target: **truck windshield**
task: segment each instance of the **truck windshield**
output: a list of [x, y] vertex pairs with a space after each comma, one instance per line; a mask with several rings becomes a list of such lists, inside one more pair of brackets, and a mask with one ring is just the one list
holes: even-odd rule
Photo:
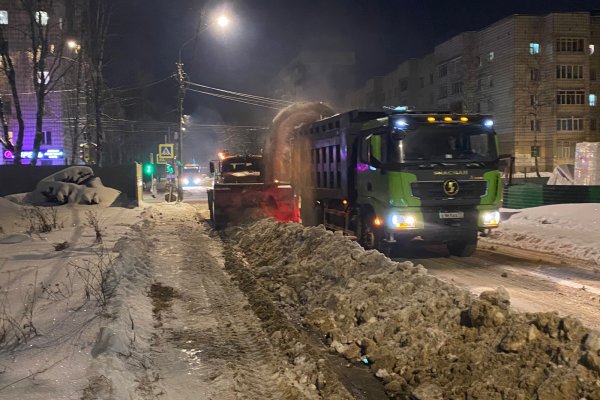
[[497, 150], [493, 132], [482, 127], [463, 125], [424, 125], [416, 129], [404, 131], [400, 134], [393, 133], [390, 148], [390, 163], [420, 163], [424, 161], [439, 162], [466, 162], [475, 161], [480, 162], [493, 161], [497, 160]]

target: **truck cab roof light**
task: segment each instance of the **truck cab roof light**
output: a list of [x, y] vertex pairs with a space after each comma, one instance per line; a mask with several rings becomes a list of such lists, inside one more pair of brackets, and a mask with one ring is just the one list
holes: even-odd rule
[[452, 120], [453, 122], [452, 117], [446, 116], [445, 118], [444, 116], [444, 121], [447, 122], [452, 122]]
[[468, 117], [462, 116], [461, 118], [460, 116], [460, 121], [465, 123], [469, 121]]
[[427, 117], [427, 121], [431, 123], [435, 122], [436, 121], [435, 117], [431, 116], [429, 117]]

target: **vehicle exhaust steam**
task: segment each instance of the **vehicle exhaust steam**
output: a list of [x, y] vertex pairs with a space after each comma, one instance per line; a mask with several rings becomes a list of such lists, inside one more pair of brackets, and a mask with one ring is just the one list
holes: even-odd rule
[[[266, 180], [271, 181], [290, 182], [292, 165], [291, 160], [290, 146], [294, 139], [294, 135], [297, 129], [302, 125], [311, 123], [330, 116], [334, 115], [334, 111], [328, 106], [321, 102], [302, 102], [293, 104], [280, 111], [273, 120], [272, 127], [269, 133], [265, 139], [265, 148], [264, 155]], [[295, 169], [301, 166], [294, 166]]]

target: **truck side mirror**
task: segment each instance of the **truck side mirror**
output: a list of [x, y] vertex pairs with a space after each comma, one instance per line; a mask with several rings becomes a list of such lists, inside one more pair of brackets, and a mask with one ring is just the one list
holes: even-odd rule
[[213, 162], [210, 162], [209, 165], [209, 170], [211, 174], [214, 174], [215, 172], [215, 166]]

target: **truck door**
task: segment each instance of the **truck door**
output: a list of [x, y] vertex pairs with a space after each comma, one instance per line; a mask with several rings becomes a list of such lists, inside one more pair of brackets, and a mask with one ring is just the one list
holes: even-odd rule
[[356, 172], [357, 176], [356, 182], [357, 192], [359, 202], [364, 203], [370, 203], [375, 207], [375, 203], [385, 203], [387, 196], [387, 177], [383, 168], [384, 163], [383, 158], [384, 153], [383, 149], [384, 143], [384, 137], [383, 132], [375, 132], [364, 136], [359, 139], [359, 148]]

